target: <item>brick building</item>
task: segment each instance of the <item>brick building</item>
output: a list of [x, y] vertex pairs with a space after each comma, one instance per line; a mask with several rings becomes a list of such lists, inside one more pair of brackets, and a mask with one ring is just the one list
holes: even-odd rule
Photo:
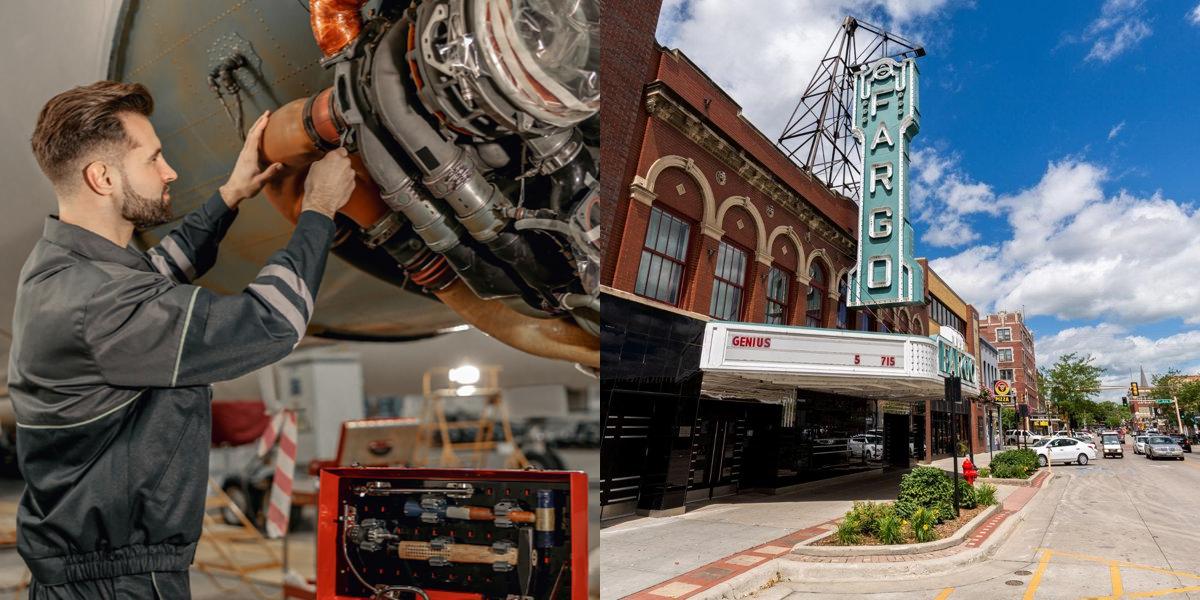
[[1001, 311], [996, 314], [988, 315], [979, 321], [979, 335], [990, 342], [997, 349], [998, 361], [999, 379], [1009, 381], [1015, 391], [1018, 403], [1028, 403], [1034, 413], [1040, 414], [1046, 411], [1040, 399], [1037, 384], [1037, 368], [1033, 336], [1025, 326], [1021, 312], [1011, 312]]
[[[606, 4], [602, 157], [605, 237], [602, 271], [601, 519], [633, 514], [680, 514], [688, 503], [755, 489], [781, 490], [810, 481], [882, 468], [906, 468], [912, 459], [929, 459], [927, 400], [944, 394], [944, 378], [937, 359], [943, 338], [931, 338], [927, 306], [854, 310], [845, 307], [847, 273], [855, 264], [858, 204], [833, 192], [791, 161], [741, 114], [740, 106], [681, 52], [656, 45], [653, 36], [659, 2]], [[964, 383], [964, 398], [978, 393], [974, 379]]]

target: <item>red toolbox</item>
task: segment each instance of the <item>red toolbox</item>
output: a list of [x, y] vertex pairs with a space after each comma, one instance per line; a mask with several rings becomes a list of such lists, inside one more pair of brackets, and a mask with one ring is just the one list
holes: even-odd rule
[[587, 480], [584, 472], [457, 469], [337, 468], [321, 470], [317, 541], [317, 599], [322, 600], [345, 600], [369, 598], [449, 600], [580, 599], [588, 598]]

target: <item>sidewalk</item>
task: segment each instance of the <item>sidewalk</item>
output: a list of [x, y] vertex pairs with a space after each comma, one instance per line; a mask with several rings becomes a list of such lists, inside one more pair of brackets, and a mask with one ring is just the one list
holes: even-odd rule
[[[795, 543], [824, 532], [832, 521], [844, 515], [856, 500], [889, 500], [897, 497], [899, 481], [905, 471], [895, 471], [820, 488], [778, 495], [744, 494], [707, 504], [675, 517], [634, 519], [602, 529], [599, 557], [602, 576], [601, 597], [606, 600], [625, 597], [751, 548], [764, 552], [764, 557], [787, 553]], [[708, 575], [722, 579], [729, 573], [718, 569]], [[748, 558], [743, 560], [746, 566], [753, 565]]]

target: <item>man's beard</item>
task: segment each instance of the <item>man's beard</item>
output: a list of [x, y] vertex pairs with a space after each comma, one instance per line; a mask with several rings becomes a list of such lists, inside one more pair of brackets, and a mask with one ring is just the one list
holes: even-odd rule
[[124, 183], [121, 195], [121, 203], [120, 210], [122, 217], [135, 225], [139, 229], [146, 229], [166, 223], [173, 219], [173, 214], [170, 203], [162, 197], [155, 199], [142, 196], [133, 190], [129, 183], [128, 177], [123, 177]]

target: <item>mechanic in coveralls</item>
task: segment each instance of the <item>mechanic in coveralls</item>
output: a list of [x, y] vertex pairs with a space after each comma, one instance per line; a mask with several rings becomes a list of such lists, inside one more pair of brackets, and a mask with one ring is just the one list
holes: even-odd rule
[[345, 150], [338, 148], [313, 165], [306, 179], [302, 211], [288, 245], [274, 255], [240, 295], [221, 295], [190, 283], [214, 265], [218, 246], [244, 200], [254, 197], [283, 165], [260, 166], [258, 149], [269, 115], [261, 115], [250, 131], [227, 183], [146, 253], [129, 244], [135, 229], [156, 226], [172, 220], [168, 185], [176, 179], [149, 120], [154, 100], [140, 84], [101, 82], [55, 95], [42, 109], [31, 141], [34, 155], [56, 192], [59, 214], [46, 219], [43, 234], [23, 266], [17, 288], [8, 384], [17, 418], [17, 454], [26, 485], [18, 513], [18, 550], [32, 574], [30, 599], [189, 599], [189, 569], [201, 531], [208, 473], [211, 383], [231, 379], [277, 361], [289, 354], [305, 333], [335, 230], [332, 218], [353, 192], [354, 176]]

